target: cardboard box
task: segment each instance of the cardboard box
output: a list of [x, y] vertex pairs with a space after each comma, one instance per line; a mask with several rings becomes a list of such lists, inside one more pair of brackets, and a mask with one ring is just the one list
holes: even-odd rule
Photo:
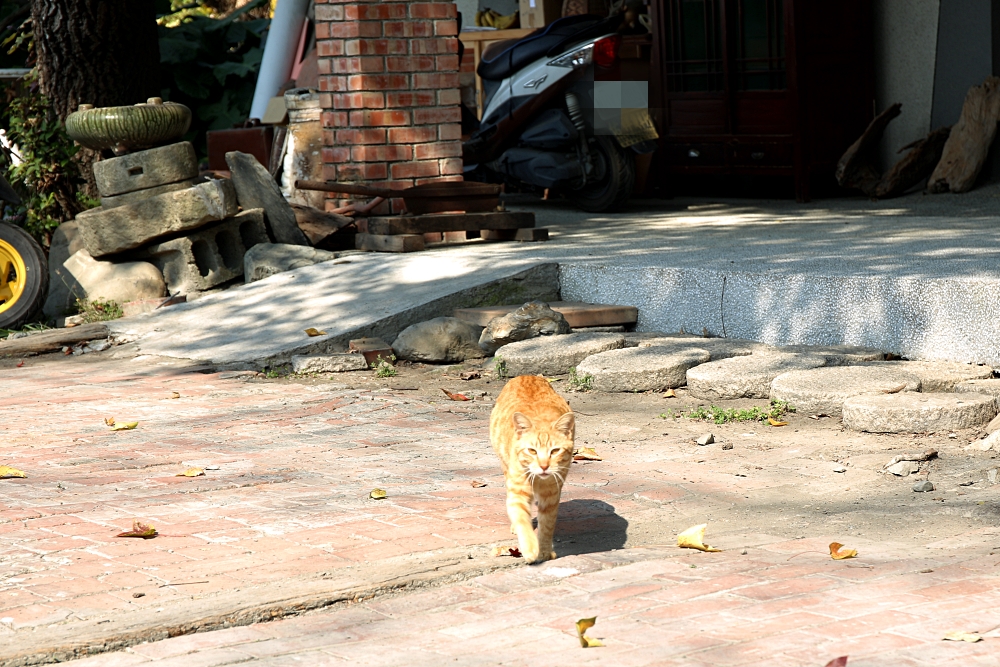
[[561, 17], [563, 0], [520, 0], [519, 7], [521, 28], [537, 29], [546, 26]]

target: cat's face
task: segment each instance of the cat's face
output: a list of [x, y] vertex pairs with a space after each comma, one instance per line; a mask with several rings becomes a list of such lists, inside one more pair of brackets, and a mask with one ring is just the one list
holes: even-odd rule
[[545, 480], [555, 478], [561, 483], [565, 478], [566, 470], [572, 462], [575, 421], [573, 412], [568, 412], [552, 423], [534, 423], [521, 413], [514, 413], [513, 420], [517, 438], [517, 447], [518, 461], [531, 479]]

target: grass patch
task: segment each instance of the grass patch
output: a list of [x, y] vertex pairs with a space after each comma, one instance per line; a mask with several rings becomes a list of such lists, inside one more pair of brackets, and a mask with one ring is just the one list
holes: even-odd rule
[[578, 373], [575, 367], [570, 369], [568, 381], [570, 388], [574, 391], [584, 392], [593, 390], [593, 378], [591, 375], [584, 373]]
[[507, 378], [507, 367], [505, 362], [499, 354], [494, 357], [494, 368], [496, 375], [500, 378]]
[[374, 365], [375, 376], [379, 378], [387, 378], [397, 376], [399, 371], [392, 364], [396, 359], [395, 355], [390, 355], [390, 359], [386, 359], [381, 356], [377, 357], [375, 367]]
[[30, 323], [24, 325], [18, 329], [12, 329], [0, 328], [0, 339], [4, 339], [11, 334], [16, 333], [30, 333], [47, 330], [52, 328], [43, 323]]
[[89, 302], [78, 298], [76, 301], [78, 312], [83, 315], [84, 323], [90, 323], [108, 321], [122, 318], [124, 315], [121, 305], [114, 301], [95, 300]]
[[784, 401], [778, 400], [772, 400], [767, 408], [762, 408], [758, 406], [746, 409], [726, 409], [715, 406], [699, 406], [690, 410], [676, 413], [672, 410], [660, 414], [659, 417], [665, 419], [685, 417], [689, 419], [712, 422], [716, 424], [722, 424], [732, 422], [763, 422], [769, 419], [780, 421], [781, 417], [796, 411], [795, 407]]

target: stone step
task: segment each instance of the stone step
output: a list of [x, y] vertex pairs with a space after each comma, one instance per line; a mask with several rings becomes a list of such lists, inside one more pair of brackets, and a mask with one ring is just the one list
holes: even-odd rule
[[686, 383], [686, 373], [690, 368], [709, 361], [711, 355], [707, 350], [690, 347], [674, 349], [666, 347], [632, 347], [602, 352], [588, 357], [576, 366], [578, 376], [590, 376], [593, 389], [604, 392], [663, 391], [667, 389], [681, 386]]
[[823, 356], [773, 352], [766, 352], [747, 356], [738, 356], [711, 362], [690, 369], [687, 373], [687, 385], [692, 396], [704, 400], [729, 400], [743, 398], [769, 398], [772, 381], [778, 376], [791, 371], [822, 367], [827, 362]]
[[1000, 379], [994, 379], [977, 379], [964, 381], [957, 384], [954, 390], [957, 393], [978, 393], [992, 395], [997, 399], [1000, 408]]
[[506, 377], [514, 377], [520, 375], [549, 375], [564, 374], [576, 367], [587, 357], [610, 350], [624, 348], [625, 340], [623, 334], [607, 333], [573, 333], [568, 334], [545, 336], [503, 345], [495, 354], [498, 363], [502, 363]]
[[739, 339], [694, 337], [665, 337], [659, 338], [646, 339], [638, 341], [638, 347], [655, 347], [679, 352], [686, 349], [699, 349], [708, 351], [713, 361], [740, 356], [747, 356], [756, 352], [766, 352], [774, 349], [766, 345]]
[[[638, 312], [635, 307], [577, 302], [554, 301], [548, 303], [549, 307], [562, 314], [572, 328], [619, 325], [630, 326], [636, 324]], [[484, 328], [492, 319], [508, 314], [524, 304], [520, 303], [511, 305], [455, 309], [453, 316]]]
[[777, 347], [778, 351], [791, 353], [819, 355], [826, 358], [827, 366], [843, 366], [885, 360], [887, 352], [881, 349], [860, 346], [844, 345], [789, 345]]
[[920, 378], [922, 392], [953, 392], [957, 384], [968, 380], [992, 378], [993, 368], [985, 366], [946, 361], [888, 361], [880, 363], [890, 367], [901, 367]]
[[903, 392], [894, 394], [864, 395], [848, 398], [843, 405], [843, 422], [845, 427], [851, 430], [878, 433], [916, 433], [937, 432], [978, 427], [988, 423], [998, 412], [995, 398], [991, 395], [968, 393], [927, 393]]
[[844, 401], [853, 396], [903, 391], [915, 392], [920, 390], [920, 379], [900, 368], [876, 367], [868, 365], [853, 366], [835, 366], [793, 371], [777, 376], [771, 383], [770, 398], [789, 402], [801, 415], [824, 414], [834, 417], [841, 417]]

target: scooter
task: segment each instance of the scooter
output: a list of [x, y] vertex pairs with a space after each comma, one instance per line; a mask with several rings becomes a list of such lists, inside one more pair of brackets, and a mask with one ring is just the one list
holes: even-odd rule
[[[601, 122], [608, 109], [595, 114], [595, 81], [616, 65], [621, 38], [617, 32], [621, 17], [605, 19], [588, 15], [564, 17], [519, 40], [509, 40], [489, 46], [483, 54], [477, 72], [483, 81], [485, 106], [480, 126], [462, 146], [466, 180], [506, 182], [535, 189], [551, 189], [562, 193], [581, 209], [594, 212], [619, 210], [627, 203], [635, 183], [634, 151], [622, 146], [643, 143], [650, 151], [655, 133], [651, 122], [641, 123], [640, 142], [635, 142], [635, 130]], [[623, 136], [631, 137], [631, 143], [618, 140]], [[622, 119], [621, 109], [613, 110]], [[648, 119], [646, 109], [639, 110]]]

